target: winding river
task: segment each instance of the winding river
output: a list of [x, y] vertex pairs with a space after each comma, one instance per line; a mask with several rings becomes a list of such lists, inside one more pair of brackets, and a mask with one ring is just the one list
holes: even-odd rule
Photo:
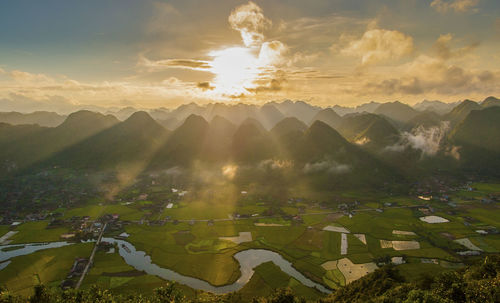
[[[0, 246], [0, 262], [3, 262], [9, 260], [14, 257], [22, 256], [30, 254], [35, 252], [41, 250], [52, 248], [57, 248], [73, 244], [72, 243], [64, 242], [51, 242], [49, 243], [38, 243], [22, 244], [4, 245]], [[15, 247], [21, 247], [18, 249], [10, 249]], [[0, 270], [6, 266], [3, 266], [2, 268], [0, 264]], [[8, 248], [10, 250], [3, 251]]]
[[[108, 242], [117, 244], [119, 254], [124, 258], [125, 262], [137, 270], [169, 280], [184, 284], [192, 288], [218, 294], [222, 294], [240, 290], [245, 284], [249, 282], [254, 272], [254, 268], [263, 263], [272, 262], [276, 265], [284, 272], [296, 279], [306, 286], [315, 288], [324, 293], [330, 293], [330, 291], [322, 285], [314, 282], [303, 275], [294, 268], [290, 262], [286, 260], [279, 254], [270, 250], [260, 249], [250, 249], [238, 252], [233, 257], [239, 262], [241, 275], [237, 281], [232, 284], [221, 286], [215, 286], [203, 280], [188, 276], [182, 275], [172, 270], [163, 268], [153, 263], [150, 257], [144, 251], [139, 251], [130, 243], [126, 241], [112, 238], [103, 238], [102, 240]], [[8, 266], [11, 258], [29, 254], [39, 250], [64, 246], [72, 244], [67, 242], [54, 242], [50, 243], [46, 243], [26, 244], [21, 248], [13, 250], [3, 251], [3, 249], [14, 245], [8, 245], [0, 246], [0, 270]]]

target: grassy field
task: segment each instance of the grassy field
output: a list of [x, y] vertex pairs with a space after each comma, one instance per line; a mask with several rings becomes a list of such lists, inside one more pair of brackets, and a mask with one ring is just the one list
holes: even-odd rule
[[500, 228], [500, 208], [496, 207], [484, 207], [484, 206], [480, 208], [476, 208], [468, 209], [467, 214], [472, 217], [480, 221], [485, 225], [489, 225], [493, 226], [497, 228]]
[[0, 284], [4, 286], [14, 294], [27, 295], [31, 294], [34, 286], [41, 283], [47, 285], [58, 286], [61, 281], [67, 276], [76, 257], [88, 257], [93, 246], [92, 242], [84, 244], [76, 244], [58, 248], [42, 250], [29, 255], [16, 257], [12, 259], [12, 263], [4, 269], [0, 271]]
[[6, 225], [0, 225], [0, 237], [7, 233], [9, 230], [10, 226]]
[[155, 276], [147, 275], [142, 272], [138, 272], [132, 267], [128, 265], [118, 253], [107, 253], [99, 250], [94, 259], [94, 265], [89, 272], [83, 283], [82, 288], [88, 288], [92, 285], [97, 285], [105, 289], [109, 289], [114, 292], [119, 293], [133, 293], [138, 291], [144, 294], [148, 294], [152, 293], [154, 289], [165, 285], [167, 282]]
[[61, 241], [60, 235], [68, 232], [68, 229], [63, 227], [61, 228], [51, 228], [47, 229], [49, 222], [47, 221], [38, 221], [34, 222], [30, 222], [24, 223], [16, 227], [15, 230], [19, 232], [10, 238], [13, 240], [11, 244], [25, 243], [40, 242], [48, 242]]
[[321, 293], [314, 289], [305, 286], [285, 273], [277, 266], [273, 262], [268, 262], [262, 264], [255, 268], [255, 272], [249, 283], [242, 288], [239, 292], [242, 295], [243, 299], [250, 299], [256, 296], [255, 294], [265, 297], [272, 293], [273, 289], [279, 288], [290, 287], [297, 296], [309, 299], [316, 299], [321, 297]]
[[[475, 191], [461, 191], [454, 193], [452, 199], [461, 199], [457, 207], [452, 208], [445, 203], [435, 200], [428, 203], [436, 210], [433, 214], [449, 219], [449, 223], [429, 224], [421, 221], [422, 212], [411, 208], [392, 208], [382, 205], [387, 202], [410, 206], [418, 205], [424, 202], [413, 197], [373, 195], [364, 193], [335, 193], [335, 199], [357, 200], [361, 203], [358, 208], [382, 208], [383, 212], [371, 211], [355, 211], [353, 218], [340, 214], [312, 214], [320, 212], [337, 212], [337, 207], [327, 204], [330, 208], [325, 210], [320, 201], [332, 201], [333, 197], [322, 193], [307, 193], [312, 197], [316, 197], [319, 203], [306, 203], [301, 200], [286, 202], [278, 206], [270, 199], [243, 195], [233, 189], [219, 193], [188, 194], [186, 198], [174, 201], [174, 208], [164, 210], [162, 216], [185, 221], [156, 226], [135, 223], [125, 226], [125, 231], [130, 235], [127, 240], [150, 256], [155, 264], [175, 271], [181, 274], [198, 278], [217, 286], [234, 283], [240, 275], [239, 265], [233, 257], [238, 251], [251, 248], [262, 248], [278, 252], [303, 274], [312, 280], [334, 288], [340, 287], [345, 284], [345, 278], [338, 269], [326, 270], [321, 266], [325, 262], [347, 258], [355, 264], [368, 263], [383, 257], [406, 256], [409, 263], [396, 266], [407, 280], [412, 281], [426, 275], [432, 275], [457, 266], [461, 260], [454, 252], [465, 249], [452, 238], [468, 238], [487, 253], [498, 253], [500, 249], [500, 234], [480, 235], [475, 230], [493, 227], [499, 228], [500, 209], [495, 203], [485, 204], [479, 201], [488, 194], [500, 192], [500, 184], [474, 184]], [[88, 255], [92, 244], [79, 244], [63, 248], [38, 252], [28, 256], [13, 259], [11, 264], [0, 272], [0, 283], [17, 293], [27, 293], [29, 288], [40, 281], [50, 285], [57, 285], [67, 273], [75, 257]], [[83, 287], [96, 284], [113, 291], [126, 293], [135, 292], [149, 293], [155, 288], [164, 285], [165, 281], [157, 277], [137, 272], [116, 253], [109, 254], [99, 251]], [[320, 294], [288, 276], [272, 263], [266, 263], [257, 267], [251, 280], [240, 292], [243, 297], [266, 296], [276, 288], [289, 286], [299, 296], [316, 299]], [[75, 216], [88, 216], [96, 218], [106, 213], [119, 213], [122, 220], [140, 220], [150, 211], [141, 209], [160, 204], [158, 196], [150, 195], [149, 200], [137, 202], [128, 206], [117, 204], [93, 204], [73, 209], [60, 209], [66, 219]], [[47, 221], [25, 223], [15, 228], [19, 233], [12, 237], [15, 243], [59, 241], [61, 234], [67, 232], [66, 228], [46, 229]], [[187, 222], [193, 219], [224, 219], [235, 213], [251, 215], [271, 209], [302, 217], [302, 223], [279, 217], [260, 219], [253, 218], [210, 222], [204, 221]], [[420, 249], [397, 251], [392, 248], [381, 248], [380, 240], [414, 240], [419, 242]], [[347, 237], [348, 244], [347, 255], [341, 255], [341, 233], [321, 230], [328, 225], [345, 227], [351, 232]], [[252, 242], [237, 244], [218, 238], [238, 236], [239, 232], [251, 232]], [[422, 258], [438, 259], [441, 265], [420, 263]], [[416, 235], [396, 235], [393, 230], [410, 231]], [[367, 245], [355, 237], [354, 233], [365, 234]], [[193, 290], [184, 286], [179, 286], [191, 296], [196, 295]], [[254, 223], [279, 224], [284, 226], [256, 226]], [[0, 226], [1, 235], [9, 230], [9, 226]], [[171, 193], [167, 191], [165, 195], [171, 197]]]

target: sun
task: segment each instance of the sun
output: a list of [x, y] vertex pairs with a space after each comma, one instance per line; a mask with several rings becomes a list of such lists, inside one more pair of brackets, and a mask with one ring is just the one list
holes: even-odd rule
[[213, 57], [213, 61], [211, 63], [211, 70], [215, 75], [214, 83], [215, 87], [215, 92], [224, 95], [235, 96], [247, 93], [247, 88], [254, 86], [254, 81], [259, 77], [259, 67], [257, 55], [253, 54], [252, 49], [243, 47], [232, 47], [214, 51], [209, 53], [209, 56]]

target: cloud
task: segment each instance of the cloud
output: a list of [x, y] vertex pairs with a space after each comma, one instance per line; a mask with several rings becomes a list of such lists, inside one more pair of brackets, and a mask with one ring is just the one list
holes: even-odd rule
[[153, 70], [158, 70], [172, 68], [176, 68], [198, 70], [208, 70], [212, 67], [210, 62], [205, 61], [201, 60], [189, 59], [166, 59], [154, 61], [147, 58], [141, 55], [139, 58], [138, 66]]
[[264, 16], [261, 8], [253, 2], [250, 1], [249, 3], [238, 7], [232, 11], [228, 19], [231, 28], [240, 32], [242, 38], [245, 46], [254, 46], [260, 44], [264, 39], [263, 31], [273, 23]]
[[412, 37], [405, 35], [405, 34], [395, 30], [372, 29], [365, 32], [362, 37], [358, 40], [351, 41], [348, 46], [341, 51], [342, 54], [352, 56], [360, 56], [363, 65], [372, 64], [391, 59], [398, 59], [413, 52], [414, 48]]
[[31, 97], [16, 93], [11, 93], [5, 98], [0, 98], [0, 110], [5, 112], [10, 111], [28, 112], [39, 111], [54, 111], [66, 113], [70, 112], [75, 111], [75, 104], [66, 98], [61, 96], [55, 95], [50, 95], [46, 96], [36, 99]]
[[452, 11], [456, 12], [461, 13], [467, 12], [475, 9], [479, 2], [479, 0], [433, 0], [430, 5], [433, 8], [440, 13], [447, 13], [448, 11]]
[[[457, 65], [449, 63], [442, 59], [426, 55], [420, 55], [411, 62], [399, 67], [396, 71], [400, 76], [396, 78], [389, 77], [381, 80], [374, 77], [366, 82], [358, 91], [362, 94], [368, 95], [381, 94], [386, 96], [395, 94], [410, 95], [418, 95], [422, 94], [435, 93], [443, 95], [470, 95], [471, 93], [490, 94], [498, 93], [500, 89], [500, 72], [484, 70], [467, 69]], [[377, 78], [384, 78], [382, 75]]]
[[311, 173], [326, 172], [332, 174], [340, 174], [347, 173], [351, 171], [351, 167], [349, 165], [345, 164], [340, 164], [334, 161], [330, 160], [327, 160], [318, 162], [310, 163], [306, 163], [303, 169], [304, 173], [308, 173], [307, 174]]
[[50, 77], [44, 74], [35, 74], [18, 70], [13, 70], [9, 73], [12, 78], [12, 79], [18, 82], [45, 82], [43, 83], [53, 82], [54, 80]]
[[185, 173], [183, 168], [182, 170], [182, 168], [178, 166], [174, 166], [162, 171], [163, 176], [164, 175], [171, 176], [180, 176]]
[[451, 44], [453, 37], [450, 33], [442, 35], [437, 39], [433, 46], [433, 48], [438, 57], [444, 60], [455, 58], [460, 58], [472, 52], [479, 46], [478, 42], [473, 43], [464, 47], [457, 49], [452, 49], [450, 44]]
[[262, 161], [258, 164], [258, 168], [262, 170], [278, 170], [292, 168], [294, 164], [293, 163], [293, 162], [289, 160], [284, 160], [268, 159]]
[[215, 87], [210, 84], [210, 82], [206, 82], [208, 81], [204, 82], [198, 82], [196, 86], [199, 88], [203, 90], [213, 90]]
[[460, 160], [460, 147], [456, 146], [450, 146], [445, 150], [445, 154], [448, 156], [452, 157], [457, 160]]
[[275, 40], [276, 41], [264, 42], [261, 46], [258, 59], [258, 66], [267, 66], [271, 65], [275, 66], [282, 65], [286, 63], [286, 55], [289, 50], [287, 46], [283, 43]]
[[287, 81], [286, 74], [283, 70], [272, 70], [267, 72], [267, 75], [261, 75], [259, 79], [256, 79], [253, 83], [254, 87], [248, 87], [247, 90], [252, 93], [275, 92], [282, 90], [284, 85]]
[[[386, 150], [391, 151], [400, 152], [409, 147], [418, 150], [422, 151], [422, 156], [435, 156], [440, 150], [442, 146], [443, 139], [449, 130], [450, 129], [449, 122], [445, 121], [446, 122], [442, 122], [440, 126], [431, 127], [427, 128], [421, 126], [415, 129], [411, 132], [404, 132], [401, 136], [401, 141], [391, 146], [386, 147]], [[455, 150], [452, 154], [456, 154]]]
[[52, 77], [42, 74], [37, 74], [16, 70], [11, 70], [2, 75], [0, 90], [1, 110], [27, 111], [42, 110], [56, 111], [62, 113], [68, 113], [83, 108], [90, 108], [87, 104], [92, 104], [98, 110], [113, 106], [123, 106], [123, 100], [129, 100], [135, 106], [139, 108], [155, 107], [168, 105], [178, 105], [188, 102], [206, 103], [210, 100], [204, 91], [197, 89], [197, 82], [191, 82], [183, 81], [175, 77], [162, 75], [156, 75], [157, 80], [144, 80], [138, 81], [134, 78], [122, 81], [82, 82], [62, 76]]
[[238, 166], [236, 165], [229, 164], [222, 167], [221, 170], [223, 176], [231, 180], [232, 179], [235, 177], [238, 170]]

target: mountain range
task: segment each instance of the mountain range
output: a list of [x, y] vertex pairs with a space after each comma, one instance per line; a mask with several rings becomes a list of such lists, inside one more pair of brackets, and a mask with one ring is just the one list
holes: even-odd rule
[[[207, 106], [187, 104], [172, 111], [160, 108], [154, 114], [129, 108], [121, 112], [122, 121], [113, 115], [82, 110], [63, 117], [48, 113], [18, 114], [9, 113], [11, 123], [0, 123], [0, 161], [2, 172], [19, 173], [38, 171], [51, 167], [79, 169], [111, 170], [132, 167], [139, 171], [160, 170], [178, 166], [191, 167], [199, 162], [224, 165], [230, 162], [254, 168], [267, 161], [289, 161], [297, 174], [313, 179], [324, 186], [340, 183], [358, 184], [362, 182], [387, 183], [403, 176], [410, 177], [408, 171], [424, 169], [420, 161], [434, 159], [431, 171], [443, 169], [440, 165], [451, 161], [463, 172], [484, 172], [490, 175], [499, 175], [500, 135], [500, 101], [492, 96], [480, 103], [464, 100], [443, 116], [427, 107], [422, 112], [400, 102], [380, 104], [369, 113], [365, 111], [339, 115], [334, 108], [320, 108], [304, 102], [271, 102], [263, 106], [214, 104]], [[58, 120], [64, 118], [63, 122], [54, 127]], [[177, 121], [167, 126], [168, 119]]]

